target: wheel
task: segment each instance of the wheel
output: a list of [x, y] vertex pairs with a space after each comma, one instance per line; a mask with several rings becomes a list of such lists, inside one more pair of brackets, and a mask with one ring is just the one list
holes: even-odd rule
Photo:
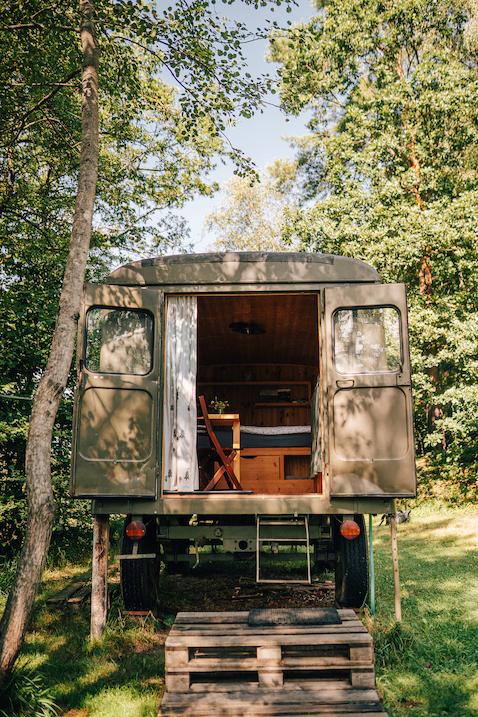
[[335, 569], [336, 601], [341, 607], [360, 608], [365, 602], [369, 588], [369, 569], [365, 523], [363, 515], [355, 515], [354, 519], [360, 527], [360, 535], [352, 540], [348, 540], [340, 534], [340, 522], [336, 521], [334, 525], [334, 543], [336, 556]]
[[[157, 601], [159, 577], [159, 562], [154, 559], [144, 558], [145, 559], [120, 560], [121, 589], [125, 611], [146, 611], [153, 610]], [[138, 554], [157, 553], [155, 519], [150, 516], [146, 516], [142, 519], [146, 527], [146, 534], [138, 543]], [[134, 542], [125, 533], [126, 528], [131, 520], [131, 516], [127, 516], [124, 524], [121, 553], [125, 555], [132, 555]]]

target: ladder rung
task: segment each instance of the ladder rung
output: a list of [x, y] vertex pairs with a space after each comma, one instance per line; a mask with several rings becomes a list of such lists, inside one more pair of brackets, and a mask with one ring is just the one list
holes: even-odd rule
[[305, 526], [306, 523], [305, 520], [297, 521], [298, 520], [284, 521], [267, 521], [262, 520], [260, 525], [273, 526]]
[[270, 538], [258, 538], [259, 543], [260, 542], [283, 542], [289, 544], [289, 543], [302, 542], [306, 544], [308, 543], [307, 539], [305, 538], [272, 538], [268, 537]]
[[[294, 516], [289, 519], [280, 519], [276, 518], [271, 519], [266, 516], [262, 517], [258, 514], [257, 518], [256, 531], [256, 582], [299, 583], [311, 584], [310, 551], [310, 538], [308, 520], [308, 516], [300, 518]], [[260, 546], [265, 543], [300, 544], [306, 545], [307, 565], [307, 580], [301, 580], [293, 579], [287, 580], [277, 580], [261, 579], [260, 574], [260, 559], [261, 553]], [[268, 527], [274, 526], [303, 527], [306, 535], [302, 538], [286, 538], [280, 537], [274, 538], [269, 536], [265, 538], [260, 537], [261, 526]]]

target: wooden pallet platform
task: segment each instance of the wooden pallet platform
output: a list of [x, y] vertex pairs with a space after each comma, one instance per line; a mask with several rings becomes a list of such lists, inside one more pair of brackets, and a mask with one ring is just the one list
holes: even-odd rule
[[273, 716], [288, 717], [294, 715], [370, 715], [384, 712], [375, 685], [372, 638], [353, 610], [340, 610], [341, 625], [249, 625], [249, 612], [199, 613], [179, 613], [166, 641], [166, 691], [159, 709], [159, 716], [188, 715], [216, 717]]
[[179, 613], [166, 642], [166, 688], [168, 692], [203, 691], [209, 683], [227, 684], [229, 689], [244, 689], [245, 683], [258, 683], [260, 687], [272, 688], [285, 686], [292, 681], [344, 681], [352, 687], [373, 688], [375, 684], [374, 677], [372, 637], [352, 610], [339, 611], [342, 625], [301, 625], [249, 626], [247, 613]]
[[310, 717], [339, 717], [343, 715], [350, 717], [387, 717], [376, 690], [354, 690], [353, 688], [328, 686], [328, 688], [310, 689], [251, 690], [239, 692], [173, 693], [166, 692], [158, 712], [158, 717], [231, 717], [298, 717], [302, 715]]

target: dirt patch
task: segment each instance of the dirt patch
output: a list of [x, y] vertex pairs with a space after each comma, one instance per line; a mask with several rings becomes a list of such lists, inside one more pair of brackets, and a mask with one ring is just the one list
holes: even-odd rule
[[314, 579], [311, 585], [289, 583], [285, 584], [275, 583], [256, 583], [255, 578], [250, 569], [242, 570], [234, 566], [200, 566], [195, 570], [191, 570], [189, 575], [165, 575], [161, 582], [160, 604], [162, 613], [172, 615], [182, 611], [192, 612], [215, 611], [247, 611], [252, 609], [265, 608], [332, 607], [334, 603], [334, 586], [332, 582], [322, 577]]

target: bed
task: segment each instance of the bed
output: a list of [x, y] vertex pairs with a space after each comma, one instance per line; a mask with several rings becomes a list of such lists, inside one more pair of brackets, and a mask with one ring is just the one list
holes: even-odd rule
[[[241, 425], [240, 430], [240, 435], [241, 449], [256, 448], [277, 448], [300, 447], [311, 447], [311, 426], [279, 426], [269, 427], [249, 426]], [[232, 431], [230, 430], [217, 430], [215, 433], [222, 447], [230, 447], [232, 444]], [[209, 443], [207, 433], [199, 428], [198, 433], [198, 448], [209, 448]]]

